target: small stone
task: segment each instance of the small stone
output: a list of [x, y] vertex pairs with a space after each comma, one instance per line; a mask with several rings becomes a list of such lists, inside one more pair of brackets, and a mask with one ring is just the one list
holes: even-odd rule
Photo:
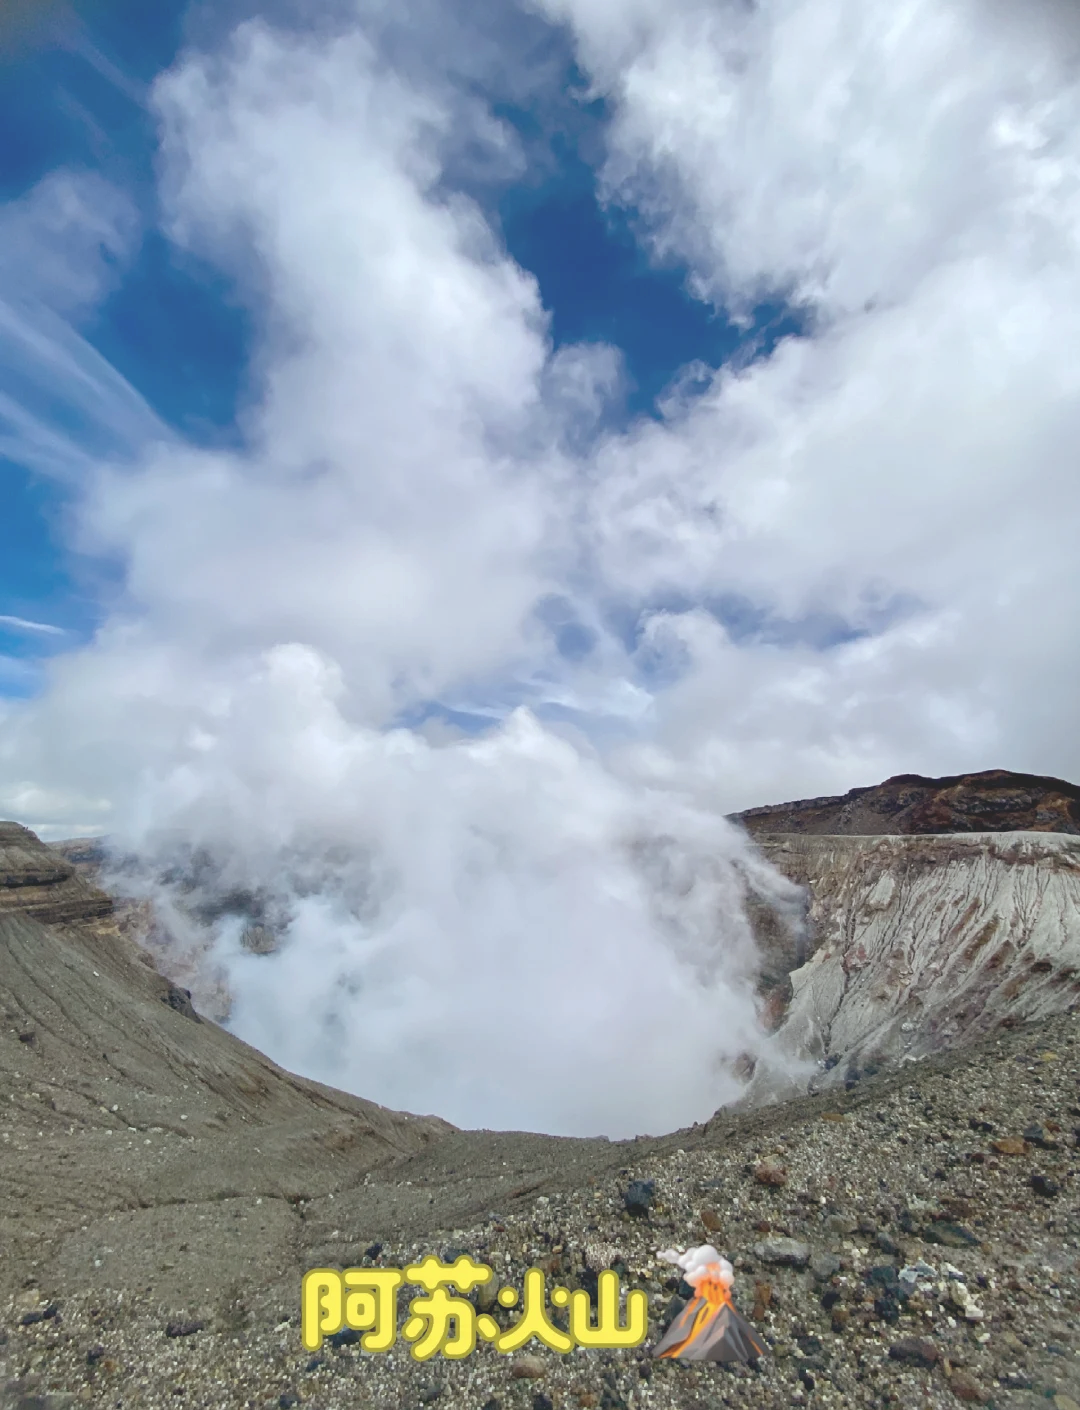
[[939, 1351], [934, 1343], [925, 1338], [903, 1338], [889, 1347], [889, 1357], [894, 1360], [931, 1369], [940, 1359]]
[[[431, 1404], [438, 1400], [444, 1391], [442, 1385], [430, 1385], [419, 1392], [418, 1397], [419, 1403], [423, 1405]], [[448, 1262], [451, 1260], [443, 1260]]]
[[38, 1324], [44, 1321], [52, 1320], [58, 1316], [59, 1310], [57, 1303], [50, 1303], [46, 1307], [28, 1312], [21, 1317], [19, 1325], [24, 1327]]
[[705, 1228], [711, 1233], [719, 1233], [722, 1229], [722, 1221], [720, 1216], [716, 1210], [710, 1207], [705, 1207], [700, 1212], [700, 1219]]
[[497, 1304], [497, 1298], [499, 1283], [497, 1277], [492, 1277], [489, 1282], [478, 1286], [476, 1290], [476, 1304], [479, 1311], [483, 1313], [490, 1313]]
[[346, 1327], [327, 1337], [327, 1343], [334, 1347], [338, 1348], [359, 1343], [361, 1338], [360, 1332], [353, 1328]]
[[282, 1393], [278, 1399], [278, 1404], [279, 1410], [293, 1410], [293, 1407], [297, 1406], [299, 1402], [296, 1395], [289, 1393]]
[[820, 1282], [826, 1282], [841, 1269], [841, 1261], [839, 1257], [829, 1252], [821, 1251], [812, 1254], [809, 1264], [810, 1270], [814, 1278]]
[[892, 1292], [886, 1292], [874, 1300], [874, 1310], [879, 1319], [889, 1325], [894, 1325], [900, 1320], [901, 1308], [898, 1298]]
[[686, 1300], [676, 1294], [671, 1298], [664, 1311], [661, 1318], [661, 1327], [664, 1331], [685, 1308], [688, 1304]]
[[962, 1370], [955, 1370], [948, 1381], [949, 1387], [953, 1394], [962, 1401], [979, 1404], [986, 1404], [990, 1398], [988, 1392], [969, 1374]]
[[1060, 1184], [1050, 1177], [1036, 1173], [1031, 1176], [1030, 1185], [1034, 1192], [1044, 1198], [1052, 1198], [1057, 1196], [1061, 1190]]
[[847, 1307], [841, 1305], [833, 1307], [831, 1315], [831, 1322], [832, 1330], [836, 1333], [842, 1333], [846, 1328], [850, 1320], [851, 1313]]
[[935, 1271], [932, 1266], [920, 1259], [912, 1265], [908, 1265], [901, 1269], [898, 1276], [901, 1283], [911, 1288], [915, 1287], [920, 1278], [925, 1279], [935, 1277]]
[[1028, 1149], [1027, 1145], [1023, 1140], [1013, 1137], [1005, 1137], [991, 1141], [991, 1147], [996, 1153], [1005, 1155], [1016, 1156], [1025, 1154]]
[[18, 1038], [21, 1043], [28, 1044], [33, 1044], [35, 1040], [36, 1034], [35, 1030], [30, 1029], [22, 1031], [18, 1034]]
[[546, 1373], [547, 1368], [545, 1363], [540, 1357], [533, 1355], [524, 1355], [516, 1359], [511, 1368], [511, 1377], [515, 1379], [536, 1378], [543, 1377]]
[[977, 1246], [981, 1240], [971, 1231], [959, 1224], [948, 1221], [933, 1221], [924, 1228], [923, 1235], [927, 1241], [953, 1248], [963, 1248]]
[[755, 1298], [752, 1316], [755, 1321], [760, 1321], [771, 1304], [773, 1293], [772, 1285], [766, 1282], [756, 1282], [755, 1287]]
[[773, 1161], [767, 1160], [758, 1165], [754, 1171], [754, 1179], [756, 1183], [771, 1187], [781, 1187], [787, 1184], [787, 1173], [784, 1167]]
[[185, 1321], [170, 1321], [165, 1328], [165, 1335], [170, 1338], [180, 1338], [192, 1335], [204, 1329], [205, 1323], [200, 1320], [189, 1320]]
[[1012, 1371], [998, 1378], [1000, 1382], [1006, 1389], [1025, 1390], [1033, 1389], [1034, 1383], [1030, 1377], [1021, 1372]]
[[634, 1217], [647, 1217], [655, 1202], [656, 1190], [655, 1182], [651, 1180], [632, 1180], [623, 1195], [625, 1209]]
[[1080, 1410], [1080, 1404], [1072, 1397], [1067, 1394], [1059, 1393], [1054, 1396], [1053, 1403], [1055, 1410]]
[[1053, 1150], [1058, 1149], [1059, 1144], [1044, 1125], [1035, 1123], [1024, 1130], [1023, 1135], [1024, 1140], [1040, 1148]]
[[542, 1392], [538, 1392], [533, 1396], [532, 1406], [532, 1410], [554, 1410], [553, 1401], [547, 1395]]
[[895, 1241], [884, 1231], [877, 1233], [875, 1240], [877, 1246], [879, 1250], [889, 1256], [897, 1256], [900, 1251], [899, 1247]]
[[791, 1238], [776, 1238], [763, 1241], [754, 1245], [755, 1256], [763, 1262], [778, 1265], [804, 1268], [810, 1263], [810, 1245]]
[[828, 1231], [839, 1236], [846, 1236], [855, 1232], [857, 1228], [857, 1221], [849, 1216], [841, 1214], [834, 1214], [827, 1217], [825, 1223]]

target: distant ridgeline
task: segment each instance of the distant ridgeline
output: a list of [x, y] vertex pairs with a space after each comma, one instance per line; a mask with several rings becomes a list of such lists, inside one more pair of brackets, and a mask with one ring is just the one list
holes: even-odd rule
[[824, 797], [753, 808], [731, 817], [753, 835], [791, 833], [877, 836], [1019, 831], [1053, 832], [1080, 835], [1080, 787], [1059, 779], [997, 770], [931, 779], [911, 774], [895, 776], [876, 786], [857, 788], [840, 797]]

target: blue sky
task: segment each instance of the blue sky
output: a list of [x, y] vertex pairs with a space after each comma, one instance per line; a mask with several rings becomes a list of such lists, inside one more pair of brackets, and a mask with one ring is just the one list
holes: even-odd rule
[[[942, 27], [892, 24], [887, 0], [521, 0], [222, 0], [156, 4], [39, 0], [39, 22], [0, 42], [0, 438], [0, 749], [9, 745], [12, 815], [83, 827], [126, 780], [208, 735], [202, 702], [242, 695], [280, 645], [303, 644], [338, 671], [351, 722], [501, 720], [516, 703], [579, 720], [584, 734], [649, 730], [692, 779], [715, 778], [727, 807], [849, 787], [891, 773], [1005, 764], [1051, 773], [1072, 754], [1072, 676], [1058, 662], [1077, 587], [1072, 539], [1075, 425], [1075, 181], [1080, 103], [1063, 57], [1077, 36], [1049, 0], [1021, 34], [1005, 13], [981, 19], [960, 0], [936, 0]], [[101, 724], [64, 760], [55, 745], [93, 686]], [[156, 708], [190, 689], [192, 698], [166, 731]], [[27, 783], [34, 748], [51, 783]], [[1061, 681], [1032, 698], [1030, 679]]]
[[[155, 164], [158, 134], [143, 101], [151, 83], [181, 53], [188, 7], [173, 0], [151, 5], [132, 0], [39, 7], [39, 18], [5, 46], [0, 64], [0, 128], [10, 137], [0, 148], [0, 201], [16, 201], [56, 169], [98, 171], [133, 197], [143, 219], [137, 251], [79, 330], [165, 422], [197, 445], [238, 444], [254, 330], [247, 310], [224, 275], [171, 244], [156, 226]], [[476, 190], [513, 258], [538, 279], [555, 346], [592, 341], [611, 343], [623, 353], [625, 382], [622, 400], [608, 409], [608, 424], [656, 414], [656, 399], [683, 364], [698, 361], [717, 367], [739, 350], [766, 356], [780, 336], [797, 330], [796, 320], [780, 305], [761, 306], [753, 329], [741, 330], [685, 290], [686, 268], [651, 265], [627, 213], [601, 207], [594, 163], [600, 158], [609, 114], [604, 101], [568, 101], [571, 123], [543, 122], [528, 107], [504, 102], [494, 108], [543, 159], [519, 179]], [[8, 659], [0, 681], [3, 694], [25, 694], [36, 688], [32, 662], [86, 638], [97, 621], [109, 584], [101, 566], [76, 555], [65, 542], [66, 495], [55, 481], [37, 475], [17, 458], [0, 460], [0, 654]], [[60, 627], [62, 634], [30, 630], [3, 622], [5, 617]], [[566, 90], [580, 87], [581, 77], [565, 54]]]

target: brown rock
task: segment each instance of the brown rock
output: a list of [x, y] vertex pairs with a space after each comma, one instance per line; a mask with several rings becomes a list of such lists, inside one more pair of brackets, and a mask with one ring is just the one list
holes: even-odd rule
[[1023, 1140], [1013, 1137], [1003, 1137], [991, 1142], [991, 1148], [999, 1154], [1015, 1156], [1022, 1155], [1030, 1151], [1030, 1146]]
[[787, 1173], [785, 1168], [772, 1160], [766, 1160], [757, 1166], [754, 1172], [754, 1179], [759, 1184], [772, 1187], [781, 1187], [787, 1184]]
[[948, 1383], [951, 1391], [959, 1399], [967, 1402], [979, 1404], [986, 1404], [990, 1398], [988, 1392], [979, 1385], [969, 1373], [961, 1370], [955, 1370], [949, 1379]]
[[894, 1360], [928, 1368], [933, 1367], [940, 1358], [940, 1352], [934, 1343], [924, 1338], [911, 1337], [902, 1339], [892, 1344], [889, 1349], [889, 1357]]
[[537, 1378], [543, 1377], [546, 1373], [547, 1369], [546, 1363], [540, 1357], [533, 1355], [525, 1355], [517, 1358], [511, 1367], [511, 1375], [514, 1379]]
[[773, 1293], [772, 1285], [766, 1282], [756, 1282], [755, 1287], [755, 1300], [752, 1315], [755, 1321], [760, 1321], [764, 1316], [772, 1301]]
[[711, 1233], [717, 1233], [721, 1231], [722, 1227], [722, 1221], [716, 1210], [710, 1207], [705, 1207], [700, 1212], [700, 1219], [705, 1228]]

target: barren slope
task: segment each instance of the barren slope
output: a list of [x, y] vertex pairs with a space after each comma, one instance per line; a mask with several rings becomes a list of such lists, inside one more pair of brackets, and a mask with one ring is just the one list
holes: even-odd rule
[[[1080, 1002], [1080, 839], [1053, 833], [989, 833], [918, 837], [844, 837], [791, 834], [757, 839], [765, 854], [784, 873], [808, 889], [806, 962], [790, 974], [791, 998], [777, 1031], [777, 1041], [789, 1050], [830, 1064], [819, 1081], [827, 1085], [850, 1080], [866, 1067], [879, 1068], [969, 1042], [1010, 1024], [1068, 1011]], [[751, 1100], [776, 1087], [763, 1074], [751, 1090]]]
[[[0, 1296], [18, 1276], [17, 1263], [49, 1241], [109, 1215], [178, 1203], [210, 1206], [241, 1192], [284, 1196], [334, 1187], [345, 1165], [357, 1177], [378, 1163], [416, 1150], [454, 1129], [436, 1118], [410, 1117], [295, 1077], [193, 1011], [187, 995], [156, 973], [144, 953], [108, 925], [109, 902], [24, 829], [4, 823], [0, 835], [0, 1053]], [[41, 915], [62, 923], [45, 926]]]

